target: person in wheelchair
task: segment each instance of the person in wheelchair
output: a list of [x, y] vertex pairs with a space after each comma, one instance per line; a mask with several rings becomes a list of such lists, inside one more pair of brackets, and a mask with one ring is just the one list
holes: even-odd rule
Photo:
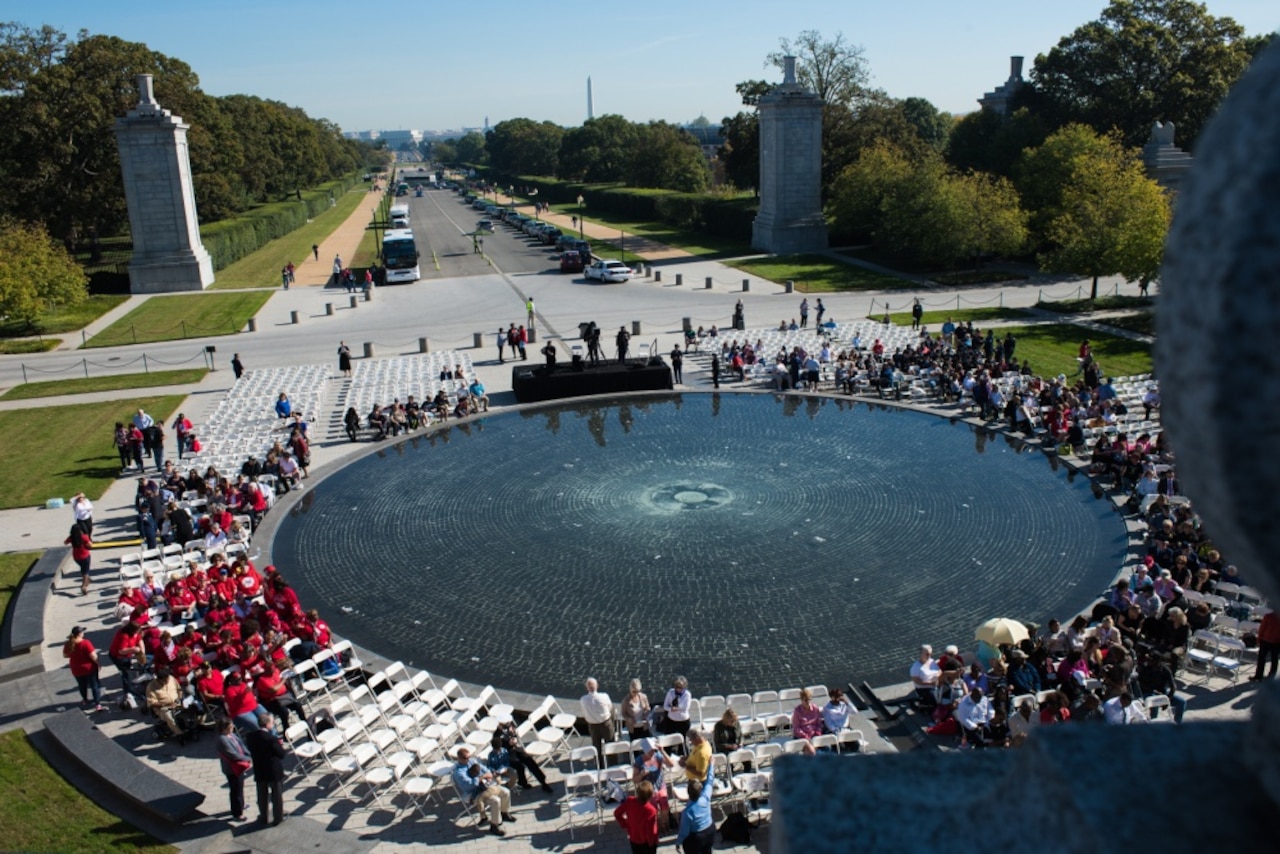
[[156, 672], [156, 676], [146, 685], [145, 696], [149, 710], [164, 723], [175, 736], [183, 736], [183, 731], [176, 721], [175, 716], [181, 708], [182, 689], [180, 684], [167, 667], [159, 667]]

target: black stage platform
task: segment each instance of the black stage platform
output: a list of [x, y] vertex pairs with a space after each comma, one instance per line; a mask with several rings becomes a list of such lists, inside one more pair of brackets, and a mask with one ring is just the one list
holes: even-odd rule
[[512, 387], [518, 402], [523, 403], [543, 401], [572, 397], [634, 391], [665, 390], [674, 389], [670, 367], [659, 357], [649, 359], [647, 364], [635, 359], [624, 364], [611, 360], [590, 368], [586, 363], [558, 363], [554, 371], [549, 372], [544, 364], [534, 366], [528, 363], [513, 367]]

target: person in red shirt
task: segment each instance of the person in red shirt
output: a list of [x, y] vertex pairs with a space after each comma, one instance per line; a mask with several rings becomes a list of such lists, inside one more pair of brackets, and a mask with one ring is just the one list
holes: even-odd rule
[[280, 671], [268, 661], [263, 667], [261, 674], [256, 678], [254, 688], [259, 704], [281, 719], [283, 729], [288, 729], [290, 711], [302, 718], [303, 713], [296, 700], [292, 695]]
[[271, 606], [280, 617], [283, 623], [287, 625], [298, 615], [303, 613], [295, 592], [289, 586], [282, 576], [276, 575], [272, 580], [271, 585], [274, 595], [271, 602]]
[[179, 647], [192, 649], [193, 652], [202, 652], [205, 644], [205, 637], [203, 633], [196, 629], [193, 623], [188, 623], [180, 635], [175, 640]]
[[91, 551], [93, 543], [82, 525], [78, 523], [71, 527], [69, 535], [64, 542], [72, 547], [72, 556], [81, 573], [81, 595], [87, 595], [90, 581]]
[[240, 674], [236, 673], [230, 675], [225, 682], [224, 701], [228, 716], [235, 720], [238, 726], [246, 731], [253, 731], [259, 729], [257, 717], [257, 711], [260, 707], [256, 696]]
[[154, 660], [153, 665], [157, 668], [162, 667], [172, 668], [177, 659], [179, 648], [173, 639], [171, 633], [167, 630], [159, 632], [159, 638], [153, 653]]
[[140, 608], [146, 611], [151, 605], [136, 583], [129, 583], [122, 591], [117, 604], [128, 607], [130, 614]]
[[140, 625], [133, 621], [129, 621], [119, 628], [114, 635], [108, 651], [109, 657], [119, 671], [124, 692], [138, 698], [142, 695], [141, 690], [135, 687], [131, 680], [131, 676], [135, 667], [141, 667], [145, 662], [144, 644]]
[[240, 591], [249, 599], [257, 598], [262, 593], [262, 580], [257, 571], [250, 566], [247, 561], [238, 560], [234, 566], [234, 572]]
[[198, 653], [187, 647], [178, 647], [177, 656], [171, 668], [171, 673], [184, 687], [188, 684], [197, 666], [201, 664], [202, 660]]
[[615, 809], [614, 817], [617, 822], [626, 832], [631, 845], [632, 854], [656, 854], [659, 842], [658, 823], [658, 811], [651, 801], [654, 794], [653, 784], [648, 780], [641, 780], [636, 786], [636, 794], [628, 797]]
[[73, 628], [64, 645], [63, 654], [69, 661], [69, 669], [76, 680], [81, 699], [81, 707], [88, 706], [90, 693], [96, 711], [103, 711], [104, 707], [101, 703], [101, 689], [99, 677], [98, 653], [93, 644], [84, 635], [84, 628], [78, 626]]
[[1280, 658], [1280, 619], [1275, 612], [1271, 611], [1264, 615], [1256, 632], [1258, 645], [1256, 672], [1248, 681], [1262, 681], [1264, 677], [1264, 668], [1269, 661], [1269, 672], [1265, 678], [1275, 678], [1277, 670], [1277, 663]]
[[300, 662], [313, 656], [317, 653], [331, 645], [331, 634], [328, 626], [320, 617], [317, 610], [313, 609], [306, 613], [305, 617], [294, 621], [291, 627], [291, 631], [294, 637], [302, 641], [289, 652], [295, 662]]
[[195, 607], [196, 603], [196, 597], [181, 579], [174, 578], [168, 582], [165, 588], [165, 600], [169, 610], [170, 622], [174, 623], [190, 621], [196, 619]]
[[227, 603], [231, 603], [235, 601], [237, 596], [238, 588], [235, 578], [229, 574], [229, 568], [224, 565], [219, 568], [218, 574], [212, 584], [214, 589]]
[[225, 683], [221, 671], [213, 667], [207, 662], [202, 662], [196, 670], [194, 676], [194, 682], [198, 696], [207, 709], [212, 705], [224, 703]]
[[246, 641], [240, 651], [240, 656], [238, 662], [242, 672], [250, 675], [256, 678], [267, 662], [263, 656], [260, 646], [251, 641]]

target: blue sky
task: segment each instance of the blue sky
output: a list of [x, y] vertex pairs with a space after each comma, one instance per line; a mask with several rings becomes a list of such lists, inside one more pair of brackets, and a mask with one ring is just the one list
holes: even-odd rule
[[[375, 128], [449, 129], [522, 116], [576, 126], [586, 117], [586, 77], [593, 79], [596, 116], [615, 112], [637, 121], [660, 118], [681, 123], [702, 114], [715, 121], [740, 109], [733, 86], [741, 80], [779, 76], [762, 65], [779, 40], [811, 28], [864, 46], [875, 84], [896, 97], [923, 96], [943, 110], [964, 113], [977, 108], [976, 99], [1007, 77], [1009, 55], [1026, 55], [1028, 64], [1076, 27], [1099, 16], [1106, 0], [793, 0], [785, 3], [754, 0], [651, 0], [639, 3], [503, 0], [464, 3], [417, 0], [363, 4], [342, 0], [50, 0], [39, 3], [0, 0], [0, 18], [36, 26], [47, 23], [72, 34], [81, 28], [138, 42], [190, 63], [211, 95], [245, 93], [286, 102], [352, 130]], [[1274, 31], [1280, 24], [1278, 0], [1207, 0], [1212, 14], [1235, 17], [1251, 33]]]

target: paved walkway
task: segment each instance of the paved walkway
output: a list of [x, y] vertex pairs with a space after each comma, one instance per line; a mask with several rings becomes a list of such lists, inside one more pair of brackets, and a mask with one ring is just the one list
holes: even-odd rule
[[330, 235], [320, 242], [318, 255], [309, 253], [295, 268], [295, 286], [312, 287], [323, 287], [331, 281], [335, 256], [340, 257], [344, 267], [349, 266], [374, 214], [374, 210], [382, 202], [383, 196], [381, 191], [366, 192], [367, 199], [354, 210]]
[[[536, 218], [554, 224], [567, 234], [578, 234], [597, 240], [609, 241], [623, 245], [627, 251], [642, 257], [648, 262], [668, 261], [694, 258], [692, 254], [685, 250], [672, 247], [650, 238], [638, 235], [592, 220], [585, 216], [587, 211], [584, 206], [584, 216], [581, 222], [575, 222], [577, 215], [548, 211], [537, 214]], [[505, 206], [514, 203], [514, 208], [534, 217], [534, 202], [524, 201], [499, 192], [496, 197], [498, 204]]]

